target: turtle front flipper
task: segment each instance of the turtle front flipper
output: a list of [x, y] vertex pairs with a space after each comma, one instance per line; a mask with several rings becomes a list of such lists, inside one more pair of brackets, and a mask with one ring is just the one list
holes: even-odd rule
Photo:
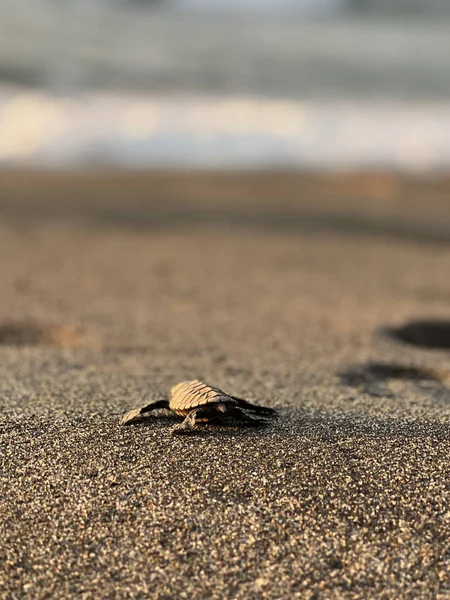
[[121, 422], [122, 425], [128, 425], [133, 423], [139, 421], [138, 417], [140, 417], [146, 413], [150, 412], [157, 409], [169, 409], [169, 401], [165, 399], [153, 402], [143, 407], [135, 409], [129, 411], [122, 417]]
[[207, 406], [202, 406], [190, 411], [185, 418], [183, 422], [177, 425], [172, 428], [172, 434], [184, 434], [199, 430], [200, 428], [199, 423], [212, 423], [217, 422], [218, 418], [217, 412], [213, 409]]
[[243, 399], [233, 396], [232, 398], [236, 401], [238, 406], [243, 409], [261, 415], [273, 416], [277, 415], [277, 411], [272, 408], [260, 406], [253, 404]]

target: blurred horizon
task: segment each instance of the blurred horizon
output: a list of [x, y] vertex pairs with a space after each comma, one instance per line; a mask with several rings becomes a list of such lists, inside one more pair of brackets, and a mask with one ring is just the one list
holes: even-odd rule
[[259, 168], [270, 166], [292, 168], [382, 168], [424, 172], [450, 168], [450, 3], [443, 0], [239, 0], [65, 0], [16, 0], [15, 4], [0, 3], [0, 166], [84, 167], [101, 165], [118, 167]]

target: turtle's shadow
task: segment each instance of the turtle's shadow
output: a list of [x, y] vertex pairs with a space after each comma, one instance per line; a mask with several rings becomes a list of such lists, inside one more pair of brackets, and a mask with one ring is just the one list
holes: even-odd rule
[[156, 412], [150, 415], [141, 416], [136, 418], [134, 422], [126, 425], [128, 427], [153, 427], [157, 426], [162, 427], [169, 427], [177, 424], [182, 422], [183, 418], [179, 416], [168, 411], [161, 411], [160, 415]]
[[[218, 434], [227, 436], [250, 431], [259, 431], [265, 429], [271, 425], [275, 419], [269, 419], [251, 422], [239, 421], [230, 417], [222, 420], [218, 420], [212, 423], [207, 423], [199, 425], [198, 429], [177, 432], [176, 437], [205, 437]], [[161, 414], [154, 414], [140, 417], [133, 423], [126, 426], [131, 427], [146, 427], [161, 429], [169, 429], [170, 432], [174, 426], [183, 422], [184, 418], [169, 412], [161, 412]]]

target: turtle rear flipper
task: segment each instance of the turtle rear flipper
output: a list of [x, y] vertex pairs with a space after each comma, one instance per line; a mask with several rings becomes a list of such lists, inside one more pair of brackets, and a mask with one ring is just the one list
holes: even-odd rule
[[121, 422], [122, 425], [126, 425], [131, 424], [138, 421], [143, 419], [138, 419], [138, 417], [142, 417], [145, 414], [157, 409], [169, 409], [169, 401], [165, 399], [153, 402], [145, 406], [129, 411], [122, 417]]
[[239, 421], [247, 426], [252, 426], [265, 425], [269, 422], [264, 418], [260, 418], [253, 416], [238, 406], [227, 405], [226, 416], [230, 417], [238, 421]]
[[267, 407], [259, 406], [251, 403], [243, 399], [233, 396], [233, 399], [237, 401], [237, 405], [241, 408], [248, 411], [261, 415], [273, 416], [277, 415], [277, 410]]

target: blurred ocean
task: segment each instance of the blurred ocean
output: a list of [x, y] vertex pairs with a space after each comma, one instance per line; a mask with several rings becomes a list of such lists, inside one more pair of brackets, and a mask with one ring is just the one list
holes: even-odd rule
[[115, 0], [0, 0], [0, 165], [74, 166], [99, 165], [132, 166], [235, 167], [281, 166], [314, 168], [318, 167], [379, 166], [412, 170], [448, 169], [450, 162], [450, 2], [444, 0]]

